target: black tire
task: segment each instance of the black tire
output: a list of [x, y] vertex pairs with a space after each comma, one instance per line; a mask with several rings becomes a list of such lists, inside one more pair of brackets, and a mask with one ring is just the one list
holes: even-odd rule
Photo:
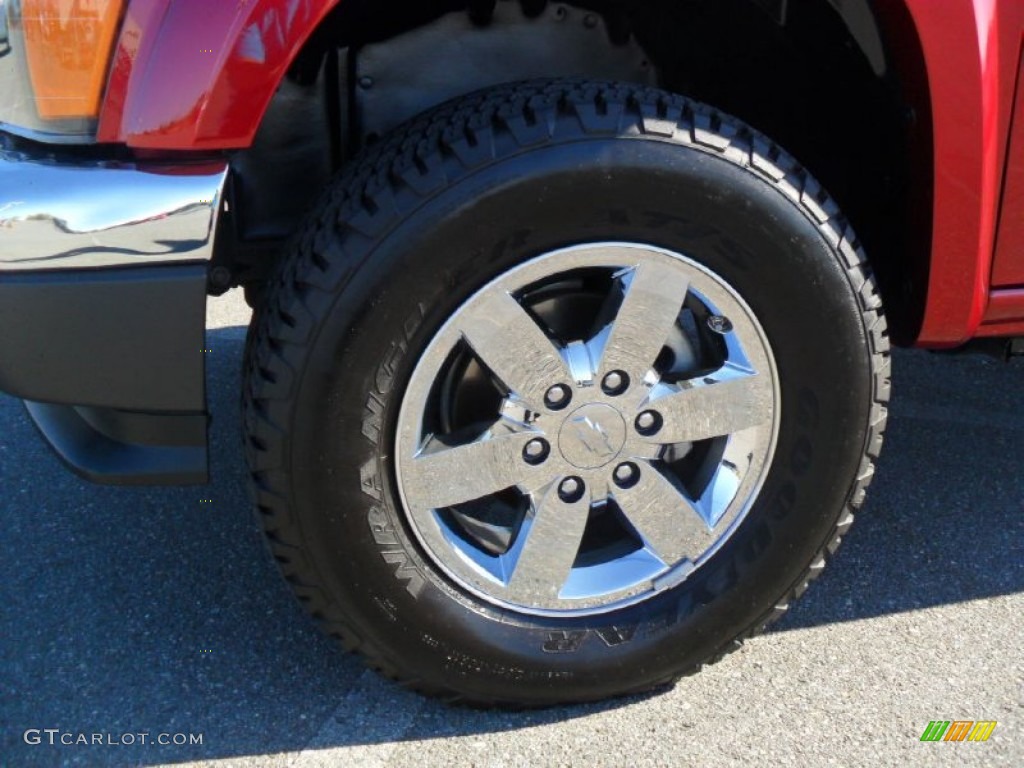
[[[882, 441], [889, 390], [889, 344], [879, 295], [852, 229], [819, 185], [774, 143], [727, 115], [678, 96], [635, 86], [552, 80], [504, 87], [458, 100], [418, 119], [369, 151], [335, 181], [299, 236], [251, 330], [244, 394], [244, 423], [255, 504], [273, 553], [298, 596], [327, 631], [381, 672], [420, 692], [479, 705], [537, 705], [592, 700], [661, 686], [716, 660], [779, 617], [819, 573], [849, 528], [864, 497]], [[753, 507], [724, 547], [682, 583], [637, 604], [586, 618], [529, 615], [480, 600], [439, 572], [410, 531], [394, 489], [393, 432], [406, 381], [433, 334], [467, 297], [498, 274], [542, 252], [597, 239], [649, 243], [687, 254], [725, 278], [749, 304], [769, 336], [778, 364], [782, 405], [775, 459]]]

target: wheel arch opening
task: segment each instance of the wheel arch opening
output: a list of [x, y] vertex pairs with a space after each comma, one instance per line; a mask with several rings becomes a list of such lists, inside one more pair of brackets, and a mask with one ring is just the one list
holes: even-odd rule
[[[791, 152], [831, 193], [855, 227], [879, 277], [895, 340], [912, 343], [923, 313], [930, 250], [932, 165], [927, 79], [914, 26], [901, 2], [894, 0], [811, 0], [799, 4], [782, 0], [587, 0], [558, 4], [540, 0], [394, 0], [386, 4], [369, 0], [342, 0], [322, 22], [293, 63], [268, 110], [253, 146], [235, 157], [236, 230], [240, 265], [232, 265], [236, 283], [261, 279], [277, 251], [273, 244], [287, 238], [332, 176], [362, 145], [359, 108], [358, 50], [387, 53], [417, 34], [424, 41], [417, 71], [449, 83], [443, 99], [476, 90], [480, 82], [463, 74], [441, 55], [432, 55], [428, 28], [455, 14], [469, 19], [461, 35], [482, 34], [509, 5], [539, 24], [559, 6], [579, 18], [597, 17], [602, 44], [593, 46], [592, 64], [576, 74], [595, 77], [627, 46], [637, 46], [651, 63], [657, 84], [738, 116]], [[505, 82], [525, 78], [517, 57], [511, 57], [500, 75]], [[401, 83], [372, 82], [382, 100]], [[520, 38], [524, 47], [550, 44], [550, 37]], [[289, 166], [293, 175], [282, 182], [276, 175]], [[415, 108], [420, 111], [431, 106], [429, 94]]]

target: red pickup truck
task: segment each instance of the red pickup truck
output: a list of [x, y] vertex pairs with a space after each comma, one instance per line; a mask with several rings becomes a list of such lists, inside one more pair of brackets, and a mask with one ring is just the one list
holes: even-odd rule
[[245, 351], [242, 403], [252, 502], [285, 578], [325, 629], [383, 673], [426, 693], [477, 704], [544, 705], [653, 689], [713, 661], [780, 616], [822, 570], [862, 504], [882, 443], [890, 390], [890, 343], [946, 350], [981, 348], [1006, 356], [1024, 352], [1024, 1], [1010, 0], [224, 0], [0, 0], [0, 389], [23, 399], [41, 434], [79, 474], [102, 483], [203, 483], [208, 479], [203, 320], [207, 297], [241, 286], [255, 312]]

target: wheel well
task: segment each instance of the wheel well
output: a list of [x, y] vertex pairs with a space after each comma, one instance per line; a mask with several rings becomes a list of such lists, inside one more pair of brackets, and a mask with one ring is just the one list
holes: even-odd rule
[[[571, 11], [599, 16], [608, 46], [594, 49], [592, 62], [624, 45], [638, 45], [653, 64], [659, 85], [730, 112], [777, 141], [823, 183], [853, 223], [879, 277], [896, 340], [912, 341], [921, 318], [930, 247], [931, 141], [925, 79], [912, 49], [913, 27], [900, 3], [863, 1], [809, 0], [799, 3], [776, 0], [581, 0], [559, 5]], [[386, 51], [390, 43], [426, 28], [448, 13], [468, 14], [481, 29], [487, 28], [496, 0], [344, 0], [309, 41], [272, 104], [253, 148], [236, 157], [234, 282], [251, 282], [261, 278], [278, 242], [289, 234], [317, 191], [359, 146], [356, 51], [369, 44]], [[459, 71], [428, 51], [416, 69], [433, 67], [444, 74], [447, 98], [459, 90]], [[306, 154], [291, 166], [303, 174], [281, 184], [282, 148]], [[517, 0], [526, 16], [539, 16], [555, 5], [543, 0]], [[515, 62], [509, 64], [503, 80], [523, 79]], [[467, 77], [463, 94], [480, 86]], [[309, 199], [295, 195], [296, 188], [309, 190]]]

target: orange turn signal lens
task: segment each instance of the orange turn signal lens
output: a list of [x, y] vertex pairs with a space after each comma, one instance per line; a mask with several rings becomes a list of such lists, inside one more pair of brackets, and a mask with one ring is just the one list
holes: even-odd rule
[[124, 0], [22, 0], [22, 19], [29, 72], [39, 116], [44, 119], [91, 118], [98, 115], [106, 79], [113, 41], [119, 25]]

